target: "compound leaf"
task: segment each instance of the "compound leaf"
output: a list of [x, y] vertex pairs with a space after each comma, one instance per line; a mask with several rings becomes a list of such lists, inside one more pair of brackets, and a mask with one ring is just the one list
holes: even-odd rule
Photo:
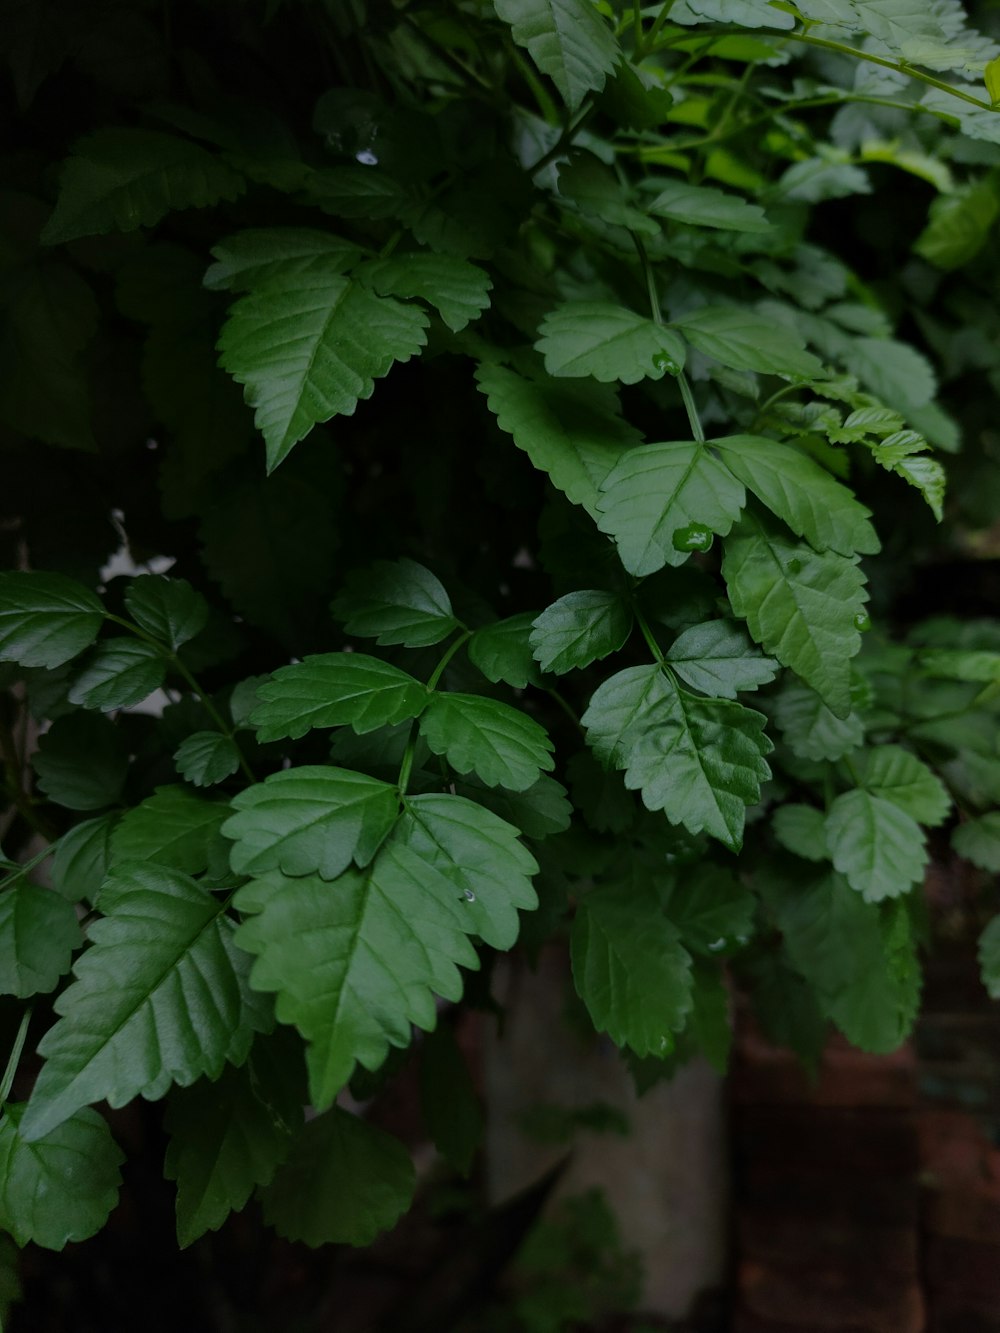
[[355, 276], [367, 283], [381, 296], [422, 299], [435, 308], [448, 328], [458, 333], [487, 308], [492, 281], [484, 270], [464, 259], [449, 255], [418, 253], [401, 254], [369, 264], [356, 271]]
[[923, 762], [910, 752], [897, 745], [882, 745], [867, 751], [856, 765], [860, 785], [875, 796], [889, 801], [921, 824], [935, 826], [944, 822], [950, 810], [952, 801], [943, 783]]

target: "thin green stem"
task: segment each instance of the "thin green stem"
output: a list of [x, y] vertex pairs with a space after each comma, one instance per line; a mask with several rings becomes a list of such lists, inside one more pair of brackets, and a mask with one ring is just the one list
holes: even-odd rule
[[784, 397], [792, 393], [799, 392], [803, 386], [799, 384], [787, 384], [774, 392], [758, 407], [751, 430], [755, 431], [761, 425], [765, 413], [772, 405]]
[[0, 880], [0, 890], [7, 888], [12, 882], [24, 877], [33, 869], [49, 857], [54, 852], [54, 846], [50, 845], [27, 861], [19, 864]]
[[640, 261], [646, 285], [651, 317], [656, 325], [663, 325], [663, 320], [658, 289], [656, 283], [654, 270], [644, 243], [639, 235], [633, 231], [629, 231]]
[[449, 645], [428, 680], [427, 686], [428, 691], [434, 691], [448, 665], [458, 651], [472, 635], [472, 630], [464, 629], [462, 633]]
[[564, 154], [571, 145], [574, 138], [595, 111], [595, 104], [592, 94], [587, 94], [576, 115], [566, 126], [556, 143], [535, 164], [528, 168], [528, 174], [534, 176]]
[[664, 654], [654, 636], [647, 620], [639, 607], [633, 601], [633, 611], [637, 622], [645, 640], [660, 667], [665, 664]]
[[9, 1097], [25, 1043], [34, 1007], [28, 1006], [22, 1016], [18, 1030], [0, 1085], [0, 1108], [6, 1103]]
[[690, 384], [684, 371], [680, 370], [677, 375], [677, 381], [694, 438], [699, 443], [704, 443], [706, 438]]
[[[411, 725], [400, 767], [397, 785], [400, 800], [405, 797], [411, 775], [418, 734], [418, 723], [415, 718]], [[426, 686], [428, 693], [433, 693], [448, 665], [458, 651], [472, 635], [472, 630], [463, 627], [462, 633], [450, 643], [428, 679]]]
[[633, 64], [645, 58], [653, 48], [657, 37], [676, 0], [665, 0], [650, 29], [649, 33], [637, 43], [632, 58]]
[[583, 734], [584, 729], [580, 719], [573, 708], [560, 692], [554, 689], [547, 689], [547, 692], [550, 697], [563, 712], [575, 728]]
[[0, 754], [6, 774], [6, 789], [10, 800], [25, 823], [36, 832], [50, 840], [57, 836], [54, 828], [49, 822], [35, 807], [29, 794], [22, 784], [21, 777], [23, 769], [12, 730], [5, 717], [0, 722]]

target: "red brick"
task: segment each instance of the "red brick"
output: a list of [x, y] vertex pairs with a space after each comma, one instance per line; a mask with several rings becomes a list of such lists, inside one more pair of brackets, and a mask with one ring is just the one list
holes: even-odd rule
[[855, 1275], [859, 1279], [871, 1269], [909, 1279], [918, 1272], [918, 1235], [913, 1226], [876, 1226], [860, 1218], [819, 1217], [807, 1220], [794, 1216], [777, 1217], [763, 1212], [743, 1213], [738, 1218], [739, 1252], [745, 1258], [789, 1269], [797, 1268], [805, 1272], [826, 1266]]
[[833, 1269], [813, 1269], [808, 1275], [783, 1270], [779, 1267], [743, 1261], [739, 1271], [739, 1294], [743, 1307], [758, 1318], [805, 1327], [819, 1333], [829, 1330], [839, 1333], [923, 1333], [925, 1325], [924, 1303], [919, 1284], [915, 1281], [901, 1281], [888, 1275], [869, 1275], [859, 1284], [855, 1274]]
[[763, 1105], [790, 1104], [835, 1107], [873, 1106], [907, 1108], [916, 1104], [916, 1060], [909, 1044], [889, 1055], [872, 1056], [856, 1050], [837, 1037], [831, 1039], [822, 1057], [818, 1081], [812, 1083], [793, 1054], [766, 1042], [757, 1032], [749, 1031], [740, 1037], [733, 1077], [733, 1095], [738, 1103]]

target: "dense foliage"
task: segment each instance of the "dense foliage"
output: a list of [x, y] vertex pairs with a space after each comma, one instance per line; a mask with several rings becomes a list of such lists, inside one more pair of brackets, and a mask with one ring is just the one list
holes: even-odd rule
[[[568, 936], [576, 988], [595, 1026], [621, 1046], [642, 1088], [700, 1050], [724, 1070], [730, 1042], [728, 986], [747, 991], [767, 1032], [814, 1060], [830, 1022], [866, 1051], [890, 1051], [908, 1035], [918, 1008], [928, 845], [1000, 871], [1000, 622], [921, 604], [922, 565], [945, 552], [988, 555], [999, 493], [992, 394], [1000, 385], [994, 226], [1000, 209], [996, 49], [952, 0], [676, 0], [649, 6], [557, 0], [6, 3], [9, 106], [0, 248], [4, 318], [0, 425], [7, 566], [0, 579], [5, 878], [0, 886], [0, 988], [11, 1057], [0, 1094], [0, 1228], [54, 1250], [99, 1230], [115, 1202], [121, 1154], [95, 1104], [162, 1099], [183, 1246], [256, 1197], [283, 1236], [365, 1245], [409, 1208], [416, 1176], [406, 1148], [357, 1110], [405, 1049], [434, 1061], [424, 1115], [444, 1158], [467, 1171], [481, 1120], [443, 1014], [502, 951]], [[982, 935], [985, 986], [1000, 995], [1000, 917]]]

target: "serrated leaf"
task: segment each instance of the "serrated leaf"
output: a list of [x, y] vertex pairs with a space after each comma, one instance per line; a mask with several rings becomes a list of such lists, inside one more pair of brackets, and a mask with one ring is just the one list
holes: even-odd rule
[[477, 1150], [483, 1137], [484, 1115], [467, 1065], [450, 1026], [442, 1023], [422, 1044], [420, 1064], [420, 1090], [422, 1115], [433, 1144], [454, 1169], [464, 1176], [468, 1176]]
[[639, 443], [640, 434], [620, 416], [616, 393], [611, 387], [593, 382], [567, 384], [551, 379], [529, 379], [497, 364], [481, 363], [475, 376], [501, 429], [512, 436], [516, 445], [527, 453], [534, 467], [549, 474], [553, 484], [596, 519], [600, 484], [625, 450]]
[[89, 928], [90, 947], [76, 960], [75, 982], [54, 1001], [60, 1019], [44, 1036], [37, 1049], [45, 1058], [21, 1127], [25, 1139], [40, 1139], [86, 1104], [104, 1099], [116, 1108], [141, 1095], [153, 1101], [163, 1096], [173, 1081], [185, 1086], [203, 1075], [216, 1079], [227, 1061], [238, 1064], [246, 1058], [254, 1033], [270, 1027], [269, 1006], [248, 990], [249, 958], [233, 944], [234, 923], [226, 914], [226, 906], [186, 875], [144, 862], [118, 863], [101, 890], [102, 917]]
[[274, 470], [315, 425], [339, 414], [352, 416], [359, 401], [371, 397], [375, 379], [385, 376], [396, 361], [407, 361], [424, 347], [427, 316], [416, 307], [378, 296], [364, 286], [340, 274], [337, 261], [325, 267], [316, 262], [307, 268], [291, 262], [272, 266], [251, 292], [233, 304], [219, 339], [220, 365], [245, 387], [246, 402], [255, 409], [255, 423], [266, 441], [269, 472]]
[[991, 999], [1000, 999], [1000, 916], [993, 918], [984, 929], [979, 939], [978, 954], [983, 984]]
[[102, 1116], [89, 1108], [81, 1109], [39, 1140], [27, 1141], [20, 1132], [26, 1106], [8, 1102], [0, 1119], [0, 1229], [13, 1236], [20, 1247], [32, 1243], [60, 1252], [68, 1241], [84, 1241], [101, 1230], [117, 1201], [121, 1180], [119, 1168], [125, 1160]]
[[111, 856], [111, 835], [118, 819], [117, 812], [87, 820], [71, 828], [60, 838], [56, 848], [51, 870], [52, 883], [55, 891], [72, 903], [84, 900], [93, 904], [110, 866]]
[[369, 1245], [379, 1233], [392, 1227], [410, 1206], [416, 1183], [413, 1165], [404, 1146], [381, 1129], [336, 1107], [308, 1123], [296, 1139], [288, 1159], [262, 1194], [264, 1218], [282, 1236], [314, 1246], [330, 1243]]
[[621, 183], [615, 173], [590, 153], [581, 152], [574, 154], [570, 160], [561, 164], [558, 170], [558, 190], [561, 197], [571, 201], [585, 214], [599, 218], [603, 223], [627, 228], [636, 233], [657, 236], [661, 228], [642, 209], [632, 202], [628, 188]]
[[658, 892], [651, 884], [632, 883], [610, 885], [587, 893], [581, 898], [572, 928], [571, 951], [574, 982], [597, 1030], [607, 1032], [616, 1045], [629, 1047], [637, 1056], [664, 1056], [672, 1050], [676, 1032], [683, 1027], [691, 1005], [691, 960], [672, 924], [666, 919]]
[[734, 699], [740, 690], [752, 690], [773, 680], [779, 668], [777, 662], [761, 654], [742, 628], [729, 621], [713, 620], [689, 628], [681, 633], [668, 650], [665, 657], [672, 670], [689, 685], [712, 698]]
[[51, 245], [115, 230], [128, 231], [155, 224], [171, 210], [209, 206], [223, 200], [235, 200], [244, 190], [244, 179], [224, 162], [190, 140], [143, 129], [118, 127], [94, 131], [76, 143], [73, 154], [63, 166], [56, 208], [42, 231], [42, 243]]
[[174, 650], [195, 637], [208, 623], [209, 607], [204, 597], [185, 580], [157, 575], [142, 575], [132, 580], [126, 590], [124, 600], [130, 615], [141, 628]]
[[734, 612], [746, 620], [754, 639], [809, 684], [837, 716], [846, 717], [850, 709], [850, 660], [862, 645], [855, 619], [862, 615], [867, 597], [864, 576], [855, 561], [829, 551], [819, 554], [806, 544], [785, 536], [773, 522], [747, 515], [726, 541], [722, 569]]
[[189, 1087], [172, 1090], [168, 1101], [164, 1124], [171, 1137], [164, 1163], [164, 1176], [177, 1182], [177, 1241], [183, 1249], [206, 1232], [218, 1229], [231, 1212], [243, 1209], [255, 1187], [268, 1184], [288, 1152], [295, 1133], [302, 1125], [301, 1079], [291, 1077], [286, 1050], [298, 1041], [291, 1033], [278, 1047], [274, 1038], [256, 1041], [246, 1063], [238, 1069], [227, 1065], [218, 1081], [201, 1080]]
[[921, 824], [935, 826], [944, 822], [951, 808], [952, 801], [943, 783], [923, 762], [910, 752], [897, 745], [882, 745], [866, 752], [856, 763], [859, 784], [873, 795], [891, 802]]
[[515, 791], [523, 791], [537, 781], [541, 771], [555, 766], [551, 754], [553, 744], [543, 728], [519, 709], [483, 696], [440, 692], [433, 694], [419, 719], [420, 731], [433, 753], [443, 755], [458, 773], [474, 772], [489, 786], [503, 786]]
[[76, 673], [68, 696], [71, 702], [86, 708], [107, 712], [131, 707], [145, 699], [162, 685], [166, 675], [166, 662], [160, 650], [154, 645], [141, 640], [125, 637], [108, 640], [98, 645], [86, 658]]
[[413, 254], [395, 254], [390, 258], [376, 261], [356, 270], [355, 276], [372, 287], [379, 295], [403, 298], [420, 298], [437, 310], [445, 324], [454, 332], [459, 332], [488, 308], [492, 281], [484, 270], [464, 259], [449, 255], [417, 253]]
[[906, 445], [896, 445], [893, 435], [880, 442], [868, 444], [872, 455], [879, 465], [901, 477], [919, 491], [939, 522], [943, 516], [943, 504], [946, 486], [946, 479], [943, 467], [938, 460], [925, 453], [915, 453]]
[[223, 834], [235, 842], [230, 858], [235, 873], [257, 875], [275, 870], [291, 876], [318, 873], [325, 879], [335, 879], [354, 861], [361, 866], [370, 861], [397, 818], [398, 808], [396, 787], [350, 770], [323, 766], [303, 766], [274, 773], [265, 782], [241, 791], [231, 803], [236, 812], [222, 827]]
[[94, 642], [104, 620], [104, 609], [98, 597], [82, 585], [62, 575], [37, 572], [8, 571], [0, 573], [0, 661], [13, 661], [23, 666], [55, 668], [72, 659]]
[[11, 885], [0, 882], [0, 994], [26, 998], [38, 993], [49, 993], [55, 989], [61, 977], [69, 970], [73, 953], [82, 943], [75, 911], [71, 903], [51, 890], [22, 880]]
[[759, 801], [760, 784], [771, 772], [763, 757], [773, 747], [763, 731], [765, 717], [738, 704], [716, 699], [702, 699], [685, 693], [658, 666], [627, 668], [609, 679], [596, 691], [582, 720], [589, 744], [599, 759], [623, 769], [627, 788], [641, 790], [644, 804], [651, 810], [662, 809], [671, 823], [684, 825], [691, 833], [706, 831], [734, 851], [741, 846], [746, 807]]
[[429, 570], [409, 559], [381, 561], [353, 574], [348, 580], [344, 590], [332, 604], [333, 615], [344, 622], [348, 634], [375, 638], [378, 645], [401, 645], [407, 647], [424, 647], [439, 643], [459, 626], [446, 591], [440, 582]]
[[426, 687], [407, 673], [382, 660], [364, 654], [343, 652], [309, 656], [299, 663], [280, 668], [256, 690], [260, 702], [250, 717], [261, 741], [267, 742], [289, 737], [297, 739], [313, 728], [350, 725], [356, 733], [363, 734], [384, 726], [392, 726], [418, 715], [429, 699]]
[[530, 685], [542, 685], [541, 676], [531, 651], [530, 634], [535, 616], [533, 612], [525, 612], [477, 629], [468, 641], [467, 648], [469, 657], [487, 679], [494, 683], [504, 682], [516, 689], [523, 689]]
[[107, 718], [78, 713], [72, 713], [55, 721], [47, 732], [40, 737], [38, 750], [32, 757], [32, 764], [38, 776], [38, 786], [55, 803], [74, 810], [99, 810], [118, 801], [128, 769], [128, 749], [118, 729]]
[[846, 368], [859, 379], [867, 389], [889, 407], [906, 414], [929, 403], [936, 392], [936, 376], [928, 360], [911, 346], [889, 338], [852, 337], [845, 340], [841, 358]]
[[199, 731], [187, 737], [174, 753], [174, 761], [180, 776], [195, 786], [202, 787], [211, 786], [223, 781], [237, 771], [240, 765], [240, 751], [232, 738], [216, 731]]
[[695, 952], [710, 956], [734, 952], [745, 944], [753, 932], [756, 901], [752, 894], [734, 875], [718, 866], [703, 865], [692, 868], [683, 868], [663, 897], [663, 908], [667, 918], [678, 932], [685, 947]]
[[204, 285], [213, 290], [247, 291], [277, 276], [307, 272], [314, 268], [325, 273], [340, 273], [351, 267], [362, 254], [358, 246], [329, 232], [304, 228], [281, 227], [268, 229], [249, 229], [239, 232], [213, 247], [211, 252], [216, 261], [205, 273]]
[[863, 743], [865, 735], [863, 719], [853, 711], [843, 718], [837, 717], [814, 690], [792, 679], [783, 685], [774, 702], [774, 717], [784, 742], [794, 754], [800, 758], [817, 761], [841, 759]]
[[739, 196], [706, 186], [694, 185], [679, 180], [670, 182], [648, 205], [649, 213], [689, 225], [736, 231], [746, 234], [770, 232], [774, 229], [762, 209]]
[[671, 12], [671, 17], [675, 22], [690, 23], [716, 22], [737, 24], [749, 28], [764, 27], [768, 28], [789, 29], [794, 25], [793, 15], [768, 0], [681, 0], [676, 13]]
[[775, 837], [782, 846], [796, 855], [810, 861], [821, 861], [831, 859], [827, 841], [825, 813], [814, 807], [801, 804], [787, 804], [776, 809], [772, 817], [772, 825]]
[[927, 675], [985, 684], [1000, 681], [1000, 652], [970, 649], [928, 649], [920, 652], [917, 661], [919, 668]]
[[872, 554], [880, 550], [880, 542], [870, 522], [870, 511], [858, 502], [847, 488], [832, 477], [818, 464], [795, 448], [761, 436], [741, 435], [712, 440], [712, 448], [720, 451], [727, 466], [758, 499], [798, 535], [805, 538], [818, 550], [832, 549], [847, 557], [855, 553]]
[[634, 384], [644, 378], [660, 379], [666, 373], [676, 374], [684, 365], [685, 345], [676, 332], [623, 306], [598, 301], [571, 301], [556, 307], [542, 320], [535, 348], [544, 356], [546, 371], [552, 376], [575, 378], [591, 376], [600, 382]]
[[626, 453], [604, 479], [598, 504], [600, 529], [615, 538], [623, 564], [630, 573], [642, 577], [666, 565], [677, 566], [688, 560], [692, 547], [683, 540], [690, 528], [704, 528], [724, 535], [730, 531], [746, 500], [742, 484], [699, 442], [669, 442], [641, 446]]
[[831, 805], [826, 821], [826, 839], [834, 866], [847, 880], [851, 887], [872, 903], [905, 894], [922, 878], [928, 861], [925, 836], [913, 818], [892, 801], [864, 790], [854, 790], [838, 796]]
[[980, 817], [969, 819], [955, 828], [951, 836], [951, 845], [957, 854], [981, 868], [993, 873], [1000, 873], [1000, 811], [991, 811]]
[[927, 224], [913, 245], [914, 252], [939, 269], [949, 271], [962, 267], [973, 260], [987, 242], [1000, 212], [1000, 200], [991, 179], [987, 178], [969, 184], [933, 199], [930, 205]]
[[457, 779], [453, 785], [457, 794], [468, 798], [477, 804], [484, 806], [531, 839], [541, 840], [570, 828], [573, 809], [563, 786], [549, 775], [543, 775], [530, 787], [521, 792], [514, 792], [501, 787], [488, 787], [472, 773]]
[[536, 66], [553, 80], [571, 111], [575, 110], [588, 92], [601, 90], [620, 57], [619, 46], [613, 31], [589, 0], [493, 0], [498, 17], [511, 26], [513, 40], [528, 51]]
[[220, 830], [231, 811], [229, 803], [203, 798], [182, 785], [158, 787], [154, 794], [126, 812], [111, 834], [111, 858], [114, 868], [122, 861], [144, 860], [192, 875], [198, 874], [210, 868], [216, 873], [225, 870], [227, 847]]
[[733, 369], [771, 373], [794, 379], [810, 379], [822, 373], [822, 362], [804, 350], [802, 339], [792, 331], [746, 308], [720, 306], [714, 307], [705, 306], [672, 322], [672, 328], [679, 330], [685, 340], [706, 355]]
[[621, 648], [631, 632], [633, 620], [631, 609], [618, 594], [597, 590], [569, 593], [552, 604], [534, 620], [530, 641], [533, 652], [542, 669], [560, 674], [575, 668], [582, 668]]

